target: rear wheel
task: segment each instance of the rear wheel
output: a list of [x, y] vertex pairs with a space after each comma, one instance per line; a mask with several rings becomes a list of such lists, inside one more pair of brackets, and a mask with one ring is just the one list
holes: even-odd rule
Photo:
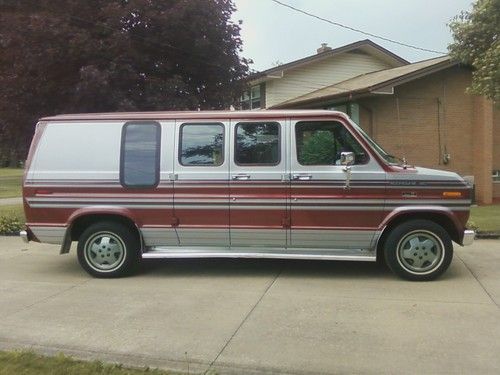
[[453, 248], [451, 239], [447, 232], [439, 225], [431, 221], [425, 220], [411, 220], [403, 223], [394, 228], [390, 233], [387, 238], [384, 245], [384, 252], [386, 263], [393, 272], [401, 277], [409, 280], [420, 281], [432, 280], [440, 276], [449, 266], [453, 256]]
[[78, 260], [82, 267], [90, 274], [96, 277], [107, 278], [124, 276], [130, 273], [139, 260], [140, 241], [138, 235], [122, 224], [111, 222], [103, 222], [91, 225], [81, 235], [78, 242]]

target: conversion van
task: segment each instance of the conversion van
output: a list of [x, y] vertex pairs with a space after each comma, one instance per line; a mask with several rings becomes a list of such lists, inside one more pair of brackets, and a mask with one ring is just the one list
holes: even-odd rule
[[205, 257], [311, 259], [326, 260], [372, 261], [382, 257], [395, 274], [410, 280], [431, 280], [442, 274], [449, 267], [453, 253], [452, 241], [460, 245], [472, 244], [474, 232], [466, 229], [471, 200], [471, 187], [455, 173], [411, 166], [387, 153], [342, 112], [318, 110], [256, 111], [162, 112], [59, 115], [43, 118], [38, 122], [28, 157], [23, 184], [23, 200], [27, 223], [22, 239], [61, 245], [61, 253], [69, 253], [72, 241], [78, 241], [77, 255], [82, 268], [95, 277], [113, 277], [128, 274], [141, 258], [198, 258]]

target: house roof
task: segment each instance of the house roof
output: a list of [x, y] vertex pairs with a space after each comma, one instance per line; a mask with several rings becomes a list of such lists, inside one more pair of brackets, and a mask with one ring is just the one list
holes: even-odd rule
[[257, 80], [262, 81], [267, 77], [283, 71], [303, 66], [307, 64], [319, 61], [342, 53], [351, 52], [357, 50], [373, 55], [385, 61], [394, 67], [409, 64], [408, 61], [393, 53], [368, 39], [366, 39], [336, 48], [331, 49], [297, 60], [284, 64], [259, 72], [250, 75], [248, 79], [249, 81], [253, 81]]
[[387, 90], [404, 83], [458, 64], [452, 61], [449, 56], [444, 56], [406, 65], [394, 68], [363, 74], [300, 96], [275, 105], [271, 108], [285, 108], [317, 102], [326, 101], [353, 95], [366, 94], [376, 94], [377, 91], [385, 93], [393, 93]]

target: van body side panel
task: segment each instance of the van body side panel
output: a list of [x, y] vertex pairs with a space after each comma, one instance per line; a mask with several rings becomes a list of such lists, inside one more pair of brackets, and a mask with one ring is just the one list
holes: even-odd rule
[[156, 208], [153, 212], [144, 212], [145, 217], [152, 214], [156, 217], [149, 219], [139, 218], [141, 234], [142, 234], [145, 246], [158, 246], [162, 245], [175, 246], [179, 245], [178, 237], [175, 228], [172, 223], [173, 218], [175, 217], [173, 201], [174, 197], [174, 188], [173, 169], [174, 157], [173, 152], [175, 140], [175, 121], [161, 121], [160, 177], [159, 185], [153, 190]]
[[122, 186], [120, 182], [120, 153], [123, 122], [107, 122], [71, 123], [57, 122], [47, 124], [34, 155], [29, 172], [24, 183], [25, 193], [27, 225], [41, 242], [62, 243], [66, 229], [71, 225], [69, 218], [78, 210], [85, 208], [88, 214], [101, 214], [110, 208], [127, 210], [132, 213], [132, 219], [139, 228], [150, 228], [161, 227], [163, 231], [170, 231], [171, 235], [165, 234], [165, 239], [176, 239], [175, 230], [170, 227], [165, 228], [172, 215], [173, 203], [173, 191], [170, 183], [149, 188], [134, 188]]

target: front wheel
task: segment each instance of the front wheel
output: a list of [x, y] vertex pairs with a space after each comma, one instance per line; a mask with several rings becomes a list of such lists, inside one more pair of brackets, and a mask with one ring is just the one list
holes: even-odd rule
[[139, 258], [140, 241], [137, 235], [125, 226], [118, 223], [110, 222], [103, 222], [90, 225], [79, 238], [77, 252], [80, 265], [92, 276], [104, 278], [124, 276], [129, 273], [137, 263]]
[[425, 220], [411, 220], [403, 223], [395, 227], [389, 234], [384, 244], [384, 252], [386, 263], [393, 272], [403, 278], [415, 281], [425, 281], [432, 280], [438, 277], [447, 270], [450, 264], [453, 256], [453, 246], [449, 235], [441, 226], [431, 221]]

